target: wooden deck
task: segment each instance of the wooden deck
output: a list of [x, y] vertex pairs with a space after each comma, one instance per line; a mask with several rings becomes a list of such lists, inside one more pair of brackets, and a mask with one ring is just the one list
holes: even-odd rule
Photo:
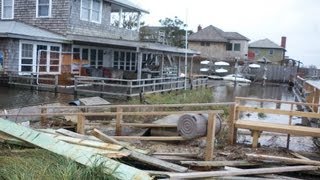
[[[237, 130], [238, 128], [251, 130], [253, 139], [252, 142], [252, 147], [257, 148], [260, 135], [262, 131], [281, 133], [288, 134], [287, 141], [287, 148], [289, 148], [290, 138], [291, 135], [300, 136], [310, 136], [316, 138], [320, 138], [320, 128], [315, 127], [311, 127], [299, 126], [292, 125], [292, 116], [311, 118], [319, 119], [320, 115], [318, 111], [308, 112], [294, 111], [294, 105], [301, 105], [314, 107], [318, 109], [320, 105], [318, 104], [308, 103], [294, 102], [277, 100], [265, 99], [245, 98], [241, 97], [237, 97], [236, 102], [230, 115], [231, 127], [230, 141], [232, 145], [236, 142], [237, 138]], [[267, 122], [263, 122], [256, 120], [246, 120], [240, 119], [240, 114], [245, 112], [246, 113], [250, 112], [259, 113], [269, 114], [284, 115], [288, 116], [288, 124], [275, 123]], [[263, 103], [264, 102], [280, 104], [287, 104], [291, 106], [290, 110], [286, 110], [267, 108], [249, 107], [244, 105], [240, 105], [242, 101], [251, 101]]]

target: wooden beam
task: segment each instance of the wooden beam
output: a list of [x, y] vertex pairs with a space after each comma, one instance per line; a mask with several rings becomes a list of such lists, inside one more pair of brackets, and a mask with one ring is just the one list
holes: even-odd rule
[[229, 112], [230, 115], [229, 116], [230, 133], [230, 139], [229, 137], [230, 143], [230, 145], [234, 145], [236, 143], [237, 137], [237, 130], [235, 126], [235, 123], [237, 119], [236, 118], [236, 104], [232, 104], [234, 105], [230, 105]]
[[297, 126], [291, 125], [291, 126], [284, 124], [270, 123], [262, 122], [247, 120], [238, 120], [235, 125], [238, 128], [248, 129], [252, 130], [265, 131], [273, 132], [282, 133], [300, 136], [307, 136], [316, 137], [320, 137], [320, 129], [318, 128], [307, 127], [301, 126]]
[[287, 172], [308, 171], [312, 171], [319, 170], [319, 166], [287, 166], [283, 167], [264, 168], [246, 169], [241, 170], [221, 171], [216, 171], [200, 172], [180, 173], [171, 173], [169, 174], [170, 178], [175, 179], [182, 179], [203, 178], [216, 177], [233, 176], [248, 175], [267, 174], [280, 173]]
[[159, 124], [143, 123], [121, 123], [121, 126], [129, 126], [133, 127], [148, 128], [173, 128], [177, 127], [177, 124]]
[[113, 136], [111, 137], [117, 140], [134, 140], [151, 141], [182, 141], [187, 140], [180, 136], [166, 136], [168, 137], [164, 136]]
[[243, 112], [244, 111], [254, 112], [270, 114], [284, 115], [293, 116], [303, 117], [314, 118], [319, 118], [319, 113], [310, 112], [292, 111], [285, 110], [273, 109], [260, 108], [254, 107], [238, 106], [238, 110]]
[[86, 133], [85, 132], [85, 117], [81, 112], [79, 115], [78, 113], [77, 126], [77, 133], [82, 134]]
[[96, 163], [105, 165], [105, 172], [109, 174], [110, 172], [116, 179], [137, 179], [150, 180], [151, 178], [148, 174], [143, 171], [137, 169], [132, 167], [113, 160], [90, 151], [86, 150], [82, 150], [79, 146], [70, 144], [63, 141], [58, 140], [45, 134], [17, 124], [0, 118], [0, 131], [4, 132], [14, 137], [22, 140], [44, 149], [48, 150], [52, 152], [66, 157], [86, 166], [93, 167]]
[[177, 156], [190, 157], [194, 158], [198, 157], [198, 154], [196, 153], [170, 153], [160, 152], [156, 152], [151, 155], [158, 155], [162, 156], [160, 155], [167, 156]]
[[116, 134], [117, 136], [121, 136], [122, 130], [121, 124], [122, 122], [123, 115], [121, 113], [123, 112], [123, 108], [119, 107], [117, 107], [116, 122]]
[[239, 101], [243, 100], [248, 101], [265, 102], [279, 103], [288, 104], [303, 105], [307, 105], [311, 106], [312, 105], [319, 105], [317, 104], [305, 103], [290, 101], [275, 100], [273, 99], [262, 99], [254, 98], [240, 97], [236, 97], [235, 100], [239, 100]]
[[253, 130], [252, 133], [252, 139], [253, 137], [252, 144], [252, 148], [257, 148], [258, 146], [258, 142], [260, 135], [260, 131]]
[[181, 161], [181, 164], [184, 165], [188, 165], [200, 167], [214, 167], [231, 166], [253, 166], [258, 164], [247, 162], [249, 161], [242, 160], [240, 161]]
[[59, 129], [54, 131], [56, 132], [56, 133], [71, 137], [78, 138], [84, 140], [90, 140], [97, 141], [101, 141], [101, 140], [93, 136], [84, 135], [73, 132], [66, 129]]
[[291, 163], [298, 164], [313, 165], [320, 166], [320, 161], [318, 161], [303, 159], [291, 158], [275, 156], [264, 155], [256, 154], [246, 154], [248, 158], [250, 158], [256, 161], [257, 160], [269, 160], [293, 164]]
[[206, 144], [205, 159], [207, 161], [212, 160], [214, 157], [213, 153], [214, 149], [215, 134], [216, 118], [216, 114], [212, 113], [209, 113], [208, 117], [207, 132]]
[[170, 155], [172, 156], [158, 155], [152, 155], [152, 157], [163, 160], [170, 161], [192, 161], [196, 159], [188, 157], [180, 156], [174, 156]]

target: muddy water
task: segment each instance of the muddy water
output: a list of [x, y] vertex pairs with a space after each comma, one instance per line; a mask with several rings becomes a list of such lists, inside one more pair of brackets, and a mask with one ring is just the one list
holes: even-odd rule
[[[286, 101], [294, 101], [294, 96], [293, 92], [289, 90], [287, 84], [273, 85], [269, 85], [264, 87], [260, 85], [256, 84], [248, 85], [243, 84], [239, 84], [235, 86], [231, 83], [225, 83], [221, 81], [212, 81], [211, 84], [213, 86], [213, 90], [214, 102], [229, 102], [234, 101], [234, 97], [246, 97], [266, 99], [274, 99]], [[284, 115], [261, 114], [248, 112], [244, 112], [240, 114], [240, 119], [250, 120], [264, 122], [268, 122], [285, 124], [289, 124], [289, 116]], [[262, 146], [273, 147], [281, 147], [285, 148], [287, 144], [287, 135], [283, 134], [264, 133], [261, 136], [259, 141]], [[294, 151], [302, 151], [313, 152], [318, 150], [312, 141], [312, 137], [291, 137], [290, 142], [290, 149]], [[291, 109], [291, 105], [286, 104], [266, 103], [255, 102], [251, 101], [242, 102], [240, 103], [247, 106], [254, 107], [276, 109], [289, 110]], [[244, 130], [240, 130], [238, 138], [238, 143], [244, 143], [251, 144], [252, 140], [251, 136], [249, 131]], [[302, 122], [301, 118], [293, 116], [292, 119], [292, 124], [301, 124]], [[297, 110], [297, 106], [293, 106], [293, 110]]]
[[38, 91], [33, 91], [26, 89], [11, 88], [0, 86], [0, 110], [3, 109], [7, 109], [24, 107], [34, 105], [46, 104], [51, 103], [59, 102], [63, 103], [67, 103], [73, 100], [73, 95], [65, 94], [55, 94], [50, 92]]

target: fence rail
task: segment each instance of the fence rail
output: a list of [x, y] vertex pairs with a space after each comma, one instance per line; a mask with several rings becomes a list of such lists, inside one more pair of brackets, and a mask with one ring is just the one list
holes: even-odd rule
[[320, 88], [309, 82], [305, 79], [302, 78], [298, 76], [295, 81], [295, 91], [297, 95], [303, 102], [314, 104], [312, 105], [305, 106], [309, 109], [314, 112], [319, 112], [319, 106], [315, 106], [320, 103]]
[[124, 96], [128, 97], [137, 96], [141, 93], [147, 94], [152, 93], [163, 92], [175, 90], [179, 90], [191, 88], [195, 88], [207, 86], [208, 81], [207, 77], [203, 76], [197, 76], [191, 80], [191, 84], [187, 83], [187, 88], [185, 83], [186, 79], [183, 77], [178, 77], [156, 78], [151, 79], [131, 80], [118, 79], [106, 78], [92, 77], [82, 76], [75, 76], [75, 85], [74, 90], [77, 92], [84, 92], [98, 94], [104, 94], [111, 95]]

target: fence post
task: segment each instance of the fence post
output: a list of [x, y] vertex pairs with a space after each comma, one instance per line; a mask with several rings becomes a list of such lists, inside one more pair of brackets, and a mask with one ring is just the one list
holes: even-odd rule
[[122, 116], [123, 108], [121, 107], [117, 107], [116, 123], [116, 134], [117, 136], [121, 136], [122, 130], [121, 124], [122, 122], [123, 114]]
[[58, 91], [58, 75], [55, 75], [55, 90], [54, 90], [56, 94]]
[[47, 114], [46, 116], [47, 112], [47, 107], [41, 106], [41, 117], [40, 122], [41, 126], [45, 126], [47, 123]]
[[78, 81], [78, 77], [76, 76], [74, 76], [74, 96], [77, 96], [77, 91]]
[[209, 161], [213, 160], [214, 156], [213, 152], [214, 150], [215, 133], [216, 119], [216, 114], [211, 112], [209, 112], [207, 128], [207, 135], [206, 142], [207, 140], [206, 147], [205, 161]]
[[230, 129], [230, 145], [234, 145], [236, 143], [237, 137], [237, 130], [235, 126], [236, 121], [238, 120], [239, 114], [238, 110], [237, 109], [237, 105], [239, 101], [236, 99], [234, 104], [230, 106], [229, 115], [230, 113], [229, 117]]
[[85, 117], [83, 113], [79, 113], [78, 115], [77, 122], [77, 133], [82, 134], [86, 133], [85, 132]]
[[313, 101], [313, 103], [318, 105], [314, 105], [313, 110], [316, 114], [317, 113], [319, 108], [318, 104], [319, 106], [319, 103], [320, 99], [319, 101], [320, 97], [320, 89], [315, 89], [314, 103]]
[[[290, 139], [290, 134], [288, 134], [287, 137], [287, 147], [286, 145], [287, 149], [289, 149]], [[289, 118], [289, 123], [287, 124], [291, 125], [292, 123], [292, 115], [290, 115]], [[293, 108], [293, 104], [292, 103], [290, 109], [292, 112]]]

